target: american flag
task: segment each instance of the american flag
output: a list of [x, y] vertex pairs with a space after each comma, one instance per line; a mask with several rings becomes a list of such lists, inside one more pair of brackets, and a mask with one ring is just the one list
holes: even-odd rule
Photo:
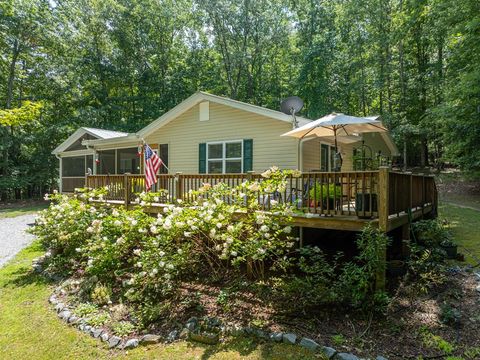
[[162, 161], [158, 155], [146, 144], [145, 144], [144, 148], [145, 170], [146, 186], [147, 190], [150, 189], [153, 184], [157, 183], [157, 179], [156, 175], [162, 163]]

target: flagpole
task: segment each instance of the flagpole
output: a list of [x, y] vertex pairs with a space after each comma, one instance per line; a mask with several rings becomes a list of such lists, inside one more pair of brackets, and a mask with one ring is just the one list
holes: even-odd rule
[[[170, 172], [169, 168], [165, 165], [165, 163], [161, 157], [159, 156], [161, 161], [161, 165], [162, 165], [166, 168], [168, 172]], [[143, 146], [148, 145], [144, 139], [145, 138], [141, 138], [141, 139]]]

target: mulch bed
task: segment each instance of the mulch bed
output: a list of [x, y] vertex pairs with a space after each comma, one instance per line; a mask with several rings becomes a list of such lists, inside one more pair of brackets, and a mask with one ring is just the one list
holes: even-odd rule
[[[379, 353], [390, 359], [415, 359], [421, 356], [425, 359], [430, 358], [445, 358], [445, 353], [441, 347], [425, 340], [422, 331], [427, 331], [453, 345], [455, 349], [450, 355], [460, 356], [467, 359], [464, 355], [465, 351], [478, 348], [478, 354], [470, 358], [480, 358], [480, 336], [478, 330], [480, 323], [480, 293], [475, 289], [480, 283], [471, 271], [460, 270], [449, 273], [445, 283], [423, 295], [416, 292], [412, 293], [408, 287], [398, 286], [386, 314], [364, 314], [333, 307], [315, 309], [304, 314], [300, 312], [291, 312], [291, 304], [279, 302], [270, 294], [259, 295], [257, 291], [248, 291], [249, 285], [245, 281], [240, 289], [228, 292], [228, 301], [222, 295], [221, 289], [227, 287], [197, 282], [184, 283], [181, 292], [176, 301], [172, 302], [168, 315], [155, 329], [158, 333], [165, 333], [172, 329], [172, 325], [184, 323], [191, 316], [202, 316], [217, 317], [226, 323], [263, 328], [264, 330], [291, 332], [314, 339], [320, 344], [334, 347], [339, 351], [352, 352], [362, 357], [376, 357]], [[460, 312], [459, 322], [452, 325], [445, 325], [440, 320], [441, 308], [445, 303]]]

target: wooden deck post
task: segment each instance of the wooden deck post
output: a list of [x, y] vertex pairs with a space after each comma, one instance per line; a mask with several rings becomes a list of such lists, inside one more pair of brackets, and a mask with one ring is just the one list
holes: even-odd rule
[[124, 204], [127, 209], [130, 201], [130, 188], [129, 183], [128, 174], [124, 174], [123, 184], [124, 190]]
[[184, 200], [182, 199], [183, 193], [183, 181], [182, 172], [176, 172], [175, 175], [175, 195], [176, 199], [179, 199]]
[[[388, 231], [389, 213], [389, 168], [383, 166], [379, 168], [379, 177], [378, 186], [379, 190], [378, 203], [378, 225], [380, 230], [385, 233]], [[381, 251], [380, 255], [379, 253], [380, 261], [376, 274], [376, 282], [375, 286], [377, 291], [385, 290], [386, 276], [386, 248], [379, 250]]]

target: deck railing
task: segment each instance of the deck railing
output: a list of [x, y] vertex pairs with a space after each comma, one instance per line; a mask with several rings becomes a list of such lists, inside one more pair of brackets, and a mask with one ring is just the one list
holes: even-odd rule
[[[385, 168], [377, 171], [327, 172], [305, 172], [296, 177], [290, 175], [287, 179], [287, 185], [284, 191], [265, 194], [257, 193], [257, 198], [262, 209], [268, 210], [272, 201], [291, 203], [298, 210], [306, 214], [333, 216], [357, 216], [361, 218], [381, 218], [385, 219], [407, 213], [409, 209], [414, 210], [429, 205], [436, 206], [436, 190], [433, 177], [406, 173], [392, 172]], [[159, 202], [164, 203], [170, 203], [175, 199], [192, 200], [192, 191], [197, 190], [206, 183], [213, 185], [222, 182], [232, 187], [236, 186], [247, 180], [263, 182], [262, 176], [257, 173], [227, 174], [186, 174], [178, 173], [157, 175], [157, 182], [152, 191], [163, 189], [166, 194]], [[134, 202], [139, 193], [145, 190], [145, 179], [143, 175], [123, 174], [125, 175], [90, 175], [86, 177], [85, 185], [92, 188], [107, 187], [109, 192], [105, 199], [120, 201], [128, 205]], [[232, 199], [224, 198], [228, 203]]]

